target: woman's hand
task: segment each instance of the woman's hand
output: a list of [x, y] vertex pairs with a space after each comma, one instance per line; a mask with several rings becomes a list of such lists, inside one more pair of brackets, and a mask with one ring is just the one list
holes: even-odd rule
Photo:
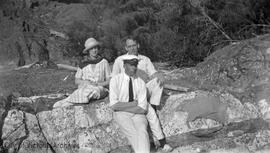
[[90, 80], [87, 81], [89, 85], [98, 86], [98, 83]]

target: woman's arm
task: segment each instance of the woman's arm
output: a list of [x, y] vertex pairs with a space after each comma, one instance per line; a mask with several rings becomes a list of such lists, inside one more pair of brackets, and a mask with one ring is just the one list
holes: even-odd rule
[[110, 79], [105, 80], [107, 81], [98, 82], [97, 85], [99, 86], [108, 87], [109, 85]]
[[91, 85], [95, 85], [96, 87], [97, 83], [87, 80], [83, 80], [79, 78], [75, 78], [75, 84], [79, 85], [78, 86], [87, 84]]
[[98, 82], [99, 87], [100, 86], [107, 87], [109, 86], [109, 84], [111, 77], [111, 72], [109, 64], [107, 60], [106, 59], [104, 65], [103, 69], [104, 73], [103, 72], [104, 76], [103, 76], [105, 79], [105, 81]]
[[82, 69], [78, 67], [77, 71], [75, 75], [75, 84], [79, 86], [87, 84], [91, 83], [89, 81], [85, 80], [82, 79], [83, 75], [83, 73]]

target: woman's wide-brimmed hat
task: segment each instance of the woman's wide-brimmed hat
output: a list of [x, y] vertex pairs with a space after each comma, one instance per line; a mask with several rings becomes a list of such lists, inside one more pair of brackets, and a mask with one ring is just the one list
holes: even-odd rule
[[84, 47], [85, 45], [85, 49], [83, 51], [84, 54], [87, 53], [86, 51], [96, 46], [100, 46], [102, 44], [95, 39], [93, 38], [88, 38], [85, 42]]

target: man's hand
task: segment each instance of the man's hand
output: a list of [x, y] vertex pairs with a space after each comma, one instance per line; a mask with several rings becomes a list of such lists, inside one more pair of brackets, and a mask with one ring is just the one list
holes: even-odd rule
[[139, 101], [135, 100], [131, 102], [135, 105], [133, 106], [136, 106], [138, 105], [138, 102]]
[[160, 72], [157, 72], [153, 74], [152, 78], [157, 78], [157, 81], [160, 85], [160, 87], [164, 85], [165, 79], [164, 75]]

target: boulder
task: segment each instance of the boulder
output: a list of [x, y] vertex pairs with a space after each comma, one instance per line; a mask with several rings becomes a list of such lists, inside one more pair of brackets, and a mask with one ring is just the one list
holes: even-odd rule
[[[108, 102], [108, 98], [92, 102], [88, 104], [78, 104], [71, 106], [60, 108], [52, 109], [53, 104], [65, 95], [57, 95], [22, 97], [18, 98], [16, 103], [20, 104], [17, 110], [10, 110], [8, 116], [5, 120], [4, 133], [5, 143], [14, 145], [12, 146], [19, 147], [19, 144], [14, 144], [13, 138], [21, 138], [21, 143], [19, 152], [35, 152], [35, 150], [40, 148], [58, 152], [98, 152], [103, 153], [125, 148], [129, 143], [120, 130], [117, 124], [112, 120], [112, 111], [109, 106]], [[242, 145], [246, 143], [248, 137], [249, 142], [248, 146], [255, 151], [270, 143], [268, 138], [270, 137], [269, 126], [267, 122], [261, 118], [261, 109], [250, 103], [243, 104], [237, 99], [231, 95], [225, 94], [219, 96], [221, 103], [227, 103], [228, 106], [225, 112], [225, 119], [224, 123], [217, 120], [206, 118], [197, 118], [191, 122], [188, 119], [189, 112], [182, 108], [188, 103], [199, 103], [195, 100], [198, 96], [202, 97], [205, 96], [209, 97], [214, 95], [214, 93], [199, 90], [193, 92], [177, 94], [166, 97], [165, 103], [162, 108], [158, 113], [163, 130], [165, 135], [168, 139], [169, 143], [175, 147], [185, 145], [197, 144], [206, 140], [210, 143], [215, 141], [217, 148], [221, 148], [229, 144]], [[228, 143], [222, 145], [215, 139], [223, 139], [228, 138]], [[11, 136], [5, 139], [6, 135]], [[20, 128], [16, 128], [20, 125]]]
[[43, 130], [46, 136], [50, 143], [55, 144], [61, 144], [65, 143], [69, 144], [74, 143], [78, 146], [72, 149], [68, 148], [61, 148], [55, 147], [56, 150], [62, 149], [66, 152], [71, 152], [76, 150], [76, 152], [98, 152], [102, 153], [108, 152], [118, 147], [127, 145], [127, 141], [124, 137], [119, 130], [118, 126], [112, 120], [112, 112], [108, 105], [108, 100], [100, 100], [102, 101], [95, 102], [88, 105], [80, 106], [74, 106], [63, 108], [54, 109], [53, 111], [48, 111], [40, 113], [38, 115]]
[[3, 124], [2, 130], [3, 134], [2, 135], [3, 145], [6, 149], [7, 148], [8, 152], [14, 152], [18, 150], [20, 144], [27, 136], [28, 131], [27, 130], [25, 127], [25, 120], [24, 113], [16, 110], [10, 110], [4, 121], [4, 126]]
[[[166, 136], [171, 136], [192, 131], [199, 129], [206, 129], [215, 127], [223, 125], [221, 124], [226, 124], [226, 125], [230, 123], [243, 121], [252, 119], [259, 118], [261, 114], [259, 108], [252, 104], [248, 103], [242, 104], [238, 99], [233, 96], [229, 94], [223, 94], [218, 96], [220, 103], [227, 104], [228, 106], [224, 112], [224, 114], [220, 114], [225, 117], [221, 122], [218, 117], [214, 118], [208, 118], [207, 116], [215, 112], [207, 112], [210, 114], [206, 114], [206, 113], [192, 121], [188, 120], [189, 113], [195, 113], [193, 112], [189, 112], [185, 110], [184, 106], [188, 103], [192, 103], [197, 105], [197, 114], [200, 110], [200, 105], [202, 105], [196, 97], [209, 97], [215, 95], [214, 93], [203, 91], [198, 90], [193, 92], [181, 94], [172, 95], [168, 97], [165, 104], [162, 109], [158, 112], [159, 116], [164, 132]], [[219, 115], [218, 113], [214, 115]]]
[[46, 140], [42, 134], [38, 124], [37, 119], [35, 115], [27, 113], [14, 109], [14, 110], [9, 110], [8, 115], [5, 119], [5, 123], [3, 127], [3, 133], [2, 138], [4, 143], [4, 147], [8, 148], [8, 152], [15, 152], [13, 151], [24, 153], [36, 153], [34, 152], [47, 153], [48, 148], [47, 145]]
[[[108, 99], [101, 100], [85, 105], [72, 106], [68, 107], [53, 109], [46, 104], [40, 103], [40, 99], [46, 97], [48, 101], [52, 101], [64, 95], [48, 95], [50, 96], [21, 97], [13, 103], [17, 103], [17, 109], [7, 111], [9, 115], [5, 116], [2, 139], [4, 140], [4, 147], [9, 149], [9, 153], [16, 149], [22, 153], [26, 152], [33, 153], [39, 150], [42, 152], [48, 150], [52, 152], [98, 152], [102, 153], [117, 149], [117, 148], [128, 145], [128, 141], [119, 130], [118, 126], [112, 120], [112, 111], [108, 105]], [[52, 106], [54, 102], [49, 105]]]
[[270, 77], [269, 69], [270, 53], [270, 35], [264, 35], [255, 38], [243, 41], [237, 42], [218, 50], [205, 59], [204, 62], [200, 63], [195, 67], [191, 68], [175, 70], [167, 76], [168, 83], [179, 84], [177, 85], [188, 86], [192, 88], [206, 90], [211, 91], [213, 90], [221, 92], [226, 92], [230, 93], [240, 100], [242, 104], [243, 103], [250, 102], [256, 104], [260, 101], [264, 99], [269, 103], [270, 87], [269, 81]]

